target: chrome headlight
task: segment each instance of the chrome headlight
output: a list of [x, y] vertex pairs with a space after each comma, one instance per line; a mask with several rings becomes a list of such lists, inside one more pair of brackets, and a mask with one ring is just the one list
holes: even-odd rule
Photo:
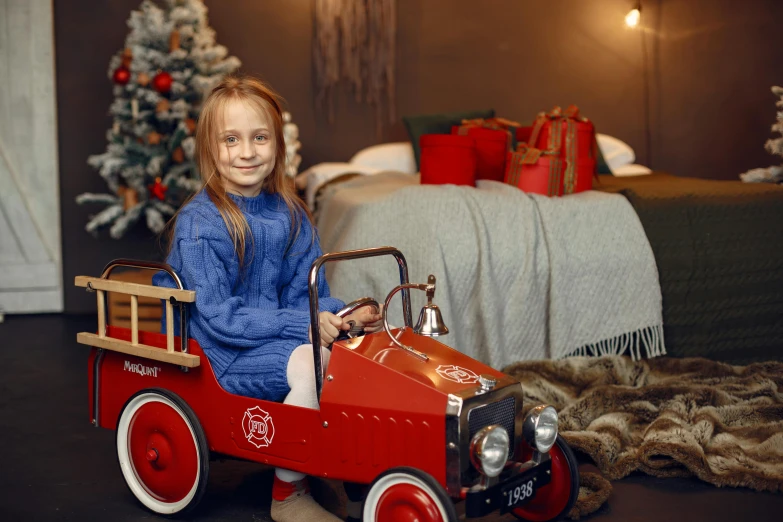
[[473, 466], [480, 472], [489, 477], [497, 477], [503, 470], [508, 457], [509, 449], [509, 435], [505, 428], [499, 425], [491, 425], [483, 428], [475, 434], [471, 441], [470, 448], [470, 456]]
[[555, 443], [558, 433], [558, 416], [556, 410], [551, 406], [541, 405], [533, 408], [527, 415], [524, 421], [523, 428], [523, 437], [530, 447], [537, 450], [542, 453], [548, 452]]

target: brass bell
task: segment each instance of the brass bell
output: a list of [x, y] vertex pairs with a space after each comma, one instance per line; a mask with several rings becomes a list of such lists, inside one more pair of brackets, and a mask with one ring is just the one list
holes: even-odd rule
[[426, 336], [435, 337], [448, 334], [449, 330], [443, 320], [441, 312], [438, 306], [432, 303], [435, 291], [435, 276], [431, 274], [428, 278], [428, 285], [430, 288], [426, 291], [427, 295], [427, 303], [421, 310], [418, 321], [414, 329], [414, 333]]

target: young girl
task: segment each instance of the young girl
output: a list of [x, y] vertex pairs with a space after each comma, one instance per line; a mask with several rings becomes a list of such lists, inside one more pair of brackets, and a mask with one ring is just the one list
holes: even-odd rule
[[[168, 262], [180, 277], [185, 288], [197, 291], [189, 322], [190, 334], [200, 343], [221, 386], [231, 393], [317, 409], [313, 355], [309, 332], [310, 319], [308, 285], [308, 272], [314, 260], [322, 254], [309, 211], [297, 196], [284, 171], [285, 148], [282, 132], [281, 100], [275, 92], [257, 79], [228, 77], [218, 85], [205, 100], [196, 129], [196, 160], [205, 186], [172, 219]], [[339, 520], [313, 501], [304, 474], [277, 468], [275, 474], [271, 515], [276, 522], [327, 520]], [[319, 278], [319, 321], [322, 344], [329, 345], [351, 320], [368, 331], [380, 330], [380, 313], [365, 306], [344, 320], [333, 314], [345, 304], [331, 297], [324, 277]], [[165, 274], [156, 274], [154, 283], [164, 287], [173, 285]], [[323, 369], [328, 365], [330, 352], [322, 347]]]

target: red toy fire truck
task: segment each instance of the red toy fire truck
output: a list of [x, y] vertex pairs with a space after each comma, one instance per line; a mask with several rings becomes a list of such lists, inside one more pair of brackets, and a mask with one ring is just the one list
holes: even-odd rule
[[[520, 383], [508, 376], [436, 341], [433, 337], [448, 332], [434, 303], [435, 279], [431, 275], [427, 284], [409, 284], [406, 260], [396, 248], [382, 247], [323, 255], [314, 262], [309, 273], [310, 307], [314, 346], [318, 346], [318, 271], [325, 262], [389, 255], [396, 257], [402, 282], [386, 297], [383, 317], [384, 331], [335, 341], [326, 373], [321, 370], [320, 350], [314, 350], [319, 411], [230, 394], [220, 387], [200, 346], [187, 336], [187, 305], [195, 300], [195, 292], [183, 289], [176, 274], [167, 265], [121, 260], [109, 264], [100, 278], [78, 276], [75, 283], [98, 293], [98, 333], [78, 333], [78, 342], [94, 347], [89, 357], [89, 388], [92, 424], [115, 430], [118, 460], [127, 485], [140, 502], [156, 514], [179, 515], [195, 507], [205, 492], [211, 456], [224, 455], [367, 486], [362, 520], [389, 522], [407, 520], [456, 522], [456, 503], [464, 501], [466, 519], [494, 512], [510, 512], [520, 519], [540, 522], [560, 519], [572, 508], [578, 494], [579, 480], [575, 458], [557, 431], [557, 413], [551, 406], [537, 405], [523, 415], [523, 393]], [[119, 265], [168, 271], [180, 287], [173, 289], [110, 280], [109, 273]], [[138, 332], [138, 296], [165, 299], [167, 334]], [[118, 292], [131, 295], [131, 328], [106, 325], [105, 292]], [[390, 300], [401, 290], [405, 327], [390, 329], [386, 313]], [[416, 327], [412, 327], [409, 290], [424, 290], [429, 298]], [[365, 297], [341, 309], [342, 316], [376, 301]], [[174, 336], [174, 306], [179, 307], [180, 337]]]

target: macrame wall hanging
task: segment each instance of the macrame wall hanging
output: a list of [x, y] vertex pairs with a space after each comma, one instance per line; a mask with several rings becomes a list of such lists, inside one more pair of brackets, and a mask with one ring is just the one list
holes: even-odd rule
[[341, 80], [346, 80], [352, 86], [357, 103], [365, 102], [376, 109], [376, 130], [380, 135], [384, 121], [384, 113], [388, 114], [389, 124], [395, 121], [395, 57], [396, 35], [396, 0], [315, 0], [313, 54], [316, 83], [316, 104], [325, 110], [330, 123], [334, 121], [335, 95]]

